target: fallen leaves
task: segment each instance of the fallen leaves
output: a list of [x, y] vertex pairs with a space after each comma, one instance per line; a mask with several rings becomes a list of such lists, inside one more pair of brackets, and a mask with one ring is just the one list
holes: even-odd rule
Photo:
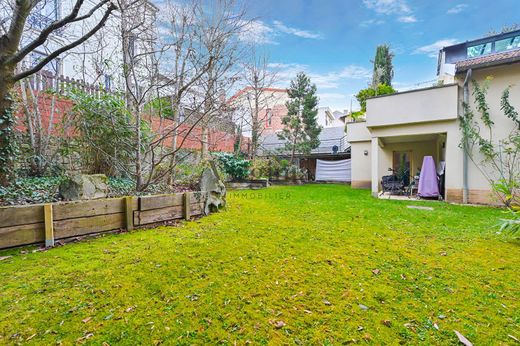
[[369, 309], [370, 308], [362, 304], [359, 304], [360, 309], [364, 310], [365, 311]]
[[325, 300], [324, 298], [323, 303], [328, 306], [332, 305], [331, 302], [326, 299]]
[[88, 317], [82, 320], [83, 323], [88, 323], [92, 318], [93, 317]]
[[276, 329], [280, 329], [286, 326], [286, 324], [285, 322], [281, 320], [276, 321], [272, 320], [269, 320], [269, 323], [275, 327]]
[[0, 262], [1, 261], [11, 258], [13, 256], [1, 256], [0, 258]]
[[508, 334], [508, 337], [516, 341], [517, 343], [520, 342], [520, 340], [514, 336], [510, 334]]
[[377, 269], [373, 269], [372, 272], [374, 275], [379, 275], [381, 272], [381, 270], [376, 268]]
[[454, 332], [458, 338], [461, 344], [462, 344], [466, 346], [473, 346], [473, 344], [463, 335], [459, 332], [455, 330], [454, 331]]

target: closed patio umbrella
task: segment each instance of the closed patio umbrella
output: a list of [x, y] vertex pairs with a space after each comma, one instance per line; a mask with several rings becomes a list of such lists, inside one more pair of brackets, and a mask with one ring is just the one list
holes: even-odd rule
[[432, 156], [424, 156], [423, 161], [422, 168], [420, 173], [418, 189], [418, 195], [421, 197], [439, 197], [439, 191], [438, 180], [435, 162]]

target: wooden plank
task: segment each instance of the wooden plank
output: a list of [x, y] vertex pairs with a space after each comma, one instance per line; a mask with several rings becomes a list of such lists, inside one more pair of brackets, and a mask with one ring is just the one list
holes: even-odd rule
[[189, 192], [185, 192], [183, 196], [184, 202], [184, 219], [186, 220], [190, 220], [191, 214], [190, 202], [191, 200], [191, 195]]
[[[104, 199], [83, 201], [79, 201], [56, 203], [54, 205], [54, 220], [61, 220], [85, 217], [109, 214], [122, 213], [126, 211], [125, 198], [112, 198], [110, 199]], [[137, 210], [137, 201], [133, 201], [133, 208]]]
[[194, 202], [205, 202], [207, 197], [208, 192], [196, 191], [194, 192], [190, 192], [191, 196], [191, 201]]
[[56, 221], [55, 220], [54, 227], [55, 239], [59, 239], [99, 232], [121, 229], [125, 228], [126, 224], [126, 217], [125, 213], [118, 213], [114, 214], [100, 215], [96, 216]]
[[190, 215], [193, 216], [198, 216], [203, 214], [204, 208], [204, 204], [202, 203], [194, 203], [196, 204], [191, 204], [191, 211]]
[[5, 248], [17, 246], [26, 245], [44, 242], [45, 238], [45, 227], [43, 221], [42, 223], [19, 225], [0, 228], [0, 248]]
[[126, 197], [125, 198], [125, 210], [126, 228], [129, 232], [130, 231], [134, 229], [133, 210], [134, 212], [133, 207], [134, 203], [133, 202], [134, 198], [132, 196], [128, 196]]
[[43, 204], [38, 205], [18, 206], [0, 207], [0, 227], [7, 227], [11, 226], [28, 224], [43, 223], [44, 221], [44, 216]]
[[44, 206], [44, 210], [45, 238], [45, 246], [48, 247], [53, 247], [54, 245], [54, 238], [53, 217], [53, 205], [51, 204], [45, 204]]
[[142, 211], [177, 206], [182, 206], [183, 202], [183, 194], [170, 194], [166, 195], [144, 196], [140, 197], [140, 206], [139, 210]]
[[183, 206], [175, 206], [173, 207], [163, 208], [136, 212], [134, 217], [134, 221], [136, 224], [143, 225], [154, 223], [169, 221], [183, 218]]

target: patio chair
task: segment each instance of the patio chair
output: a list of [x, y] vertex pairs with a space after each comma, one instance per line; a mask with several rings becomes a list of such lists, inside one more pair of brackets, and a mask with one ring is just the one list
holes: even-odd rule
[[404, 193], [404, 191], [405, 185], [403, 181], [399, 179], [396, 175], [386, 175], [388, 176], [383, 176], [381, 181], [382, 191], [380, 195], [382, 195], [386, 192], [389, 192], [391, 194], [400, 194]]

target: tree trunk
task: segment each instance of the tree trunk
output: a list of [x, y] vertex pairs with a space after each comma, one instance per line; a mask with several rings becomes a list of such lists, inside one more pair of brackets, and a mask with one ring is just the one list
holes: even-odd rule
[[11, 89], [14, 87], [14, 82], [12, 82], [14, 74], [14, 68], [10, 70], [8, 67], [4, 67], [3, 71], [0, 71], [0, 78], [3, 82], [0, 85], [0, 186], [7, 186], [13, 170], [14, 142], [13, 134], [14, 128], [14, 103], [10, 94]]
[[141, 114], [140, 109], [136, 109], [135, 115], [135, 119], [136, 145], [135, 151], [136, 157], [136, 163], [135, 167], [136, 169], [136, 191], [140, 191], [143, 187], [142, 165], [141, 148], [142, 144], [141, 123]]
[[201, 155], [203, 160], [207, 159], [209, 156], [209, 132], [207, 124], [203, 124], [202, 127], [202, 155]]
[[259, 102], [258, 97], [259, 96], [255, 95], [255, 104], [253, 113], [252, 126], [252, 134], [251, 143], [252, 149], [251, 154], [251, 158], [254, 159], [256, 155], [256, 151], [258, 147], [259, 137], [259, 126], [260, 128], [259, 119]]
[[171, 146], [172, 154], [170, 158], [169, 168], [168, 185], [174, 185], [174, 170], [176, 163], [177, 156], [176, 154], [177, 150], [178, 130], [179, 122], [180, 102], [174, 97], [172, 97], [172, 101], [171, 105], [173, 113], [172, 126], [174, 127], [172, 135], [172, 144]]

